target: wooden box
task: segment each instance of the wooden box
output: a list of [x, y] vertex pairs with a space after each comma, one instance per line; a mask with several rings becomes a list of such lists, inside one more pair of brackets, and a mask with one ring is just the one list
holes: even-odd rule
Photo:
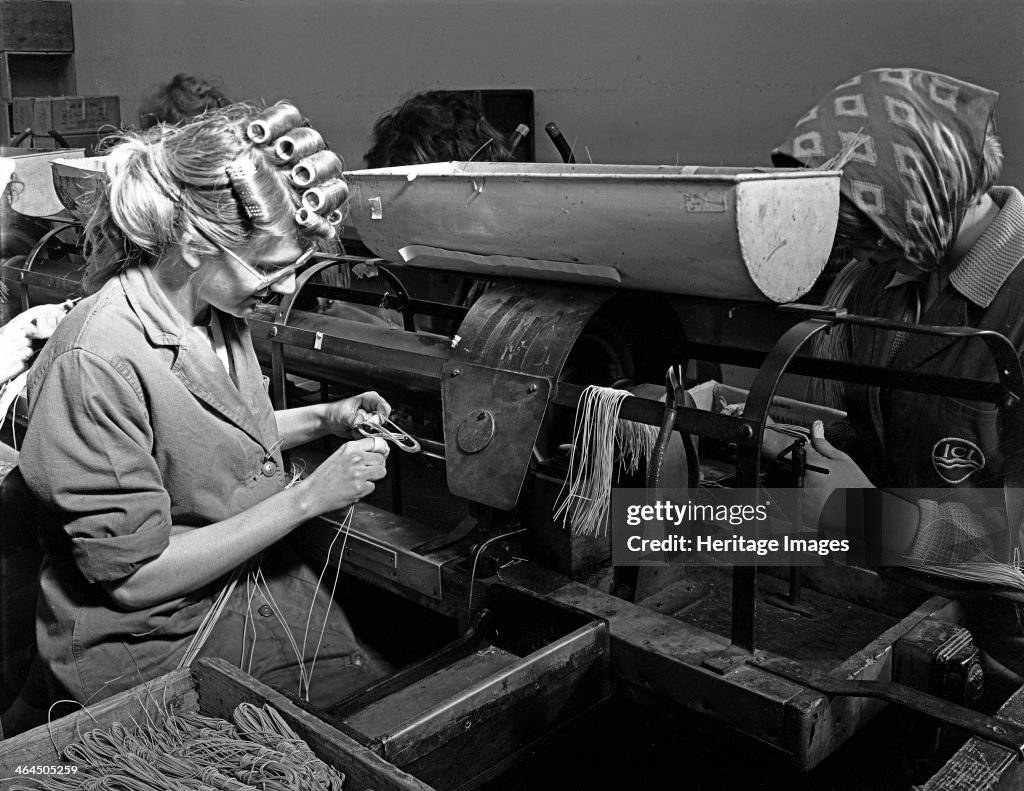
[[[769, 417], [778, 423], [800, 426], [809, 430], [814, 421], [821, 420], [827, 432], [834, 424], [846, 421], [846, 412], [796, 399], [775, 395], [772, 400], [769, 410]], [[749, 394], [747, 390], [708, 380], [688, 390], [698, 408], [717, 413], [721, 412], [723, 404], [730, 405], [745, 402]]]
[[113, 130], [120, 126], [120, 105], [118, 96], [47, 96], [43, 97], [14, 97], [12, 104], [13, 131], [18, 132], [30, 127], [36, 135], [46, 135], [51, 129], [65, 136], [87, 134], [95, 136], [98, 130], [107, 129]]
[[832, 247], [838, 216], [839, 172], [796, 169], [517, 163], [453, 162], [346, 172], [351, 194], [352, 220], [364, 244], [376, 254], [393, 262], [495, 278], [529, 278], [718, 298], [787, 303], [807, 292], [823, 269]]
[[33, 128], [34, 119], [33, 117], [35, 97], [14, 97], [12, 103], [12, 115], [11, 132], [18, 133], [29, 128]]
[[35, 135], [42, 135], [48, 132], [53, 126], [53, 118], [51, 110], [51, 99], [47, 97], [45, 98], [36, 98], [33, 102], [31, 126]]
[[0, 52], [0, 102], [11, 102], [14, 97], [54, 96], [75, 95], [76, 87], [73, 52]]
[[79, 734], [96, 728], [107, 729], [115, 723], [145, 722], [151, 717], [159, 721], [162, 711], [174, 709], [228, 720], [234, 709], [243, 702], [272, 705], [292, 728], [310, 747], [316, 755], [345, 774], [347, 791], [431, 791], [429, 786], [396, 768], [349, 737], [296, 706], [285, 697], [222, 660], [203, 658], [191, 668], [174, 671], [73, 714], [0, 742], [0, 776], [6, 784], [23, 777], [25, 786], [32, 786], [32, 775], [19, 774], [18, 767], [53, 767], [62, 763], [59, 751], [79, 739]]
[[34, 51], [71, 52], [74, 48], [72, 10], [70, 2], [51, 0], [6, 0], [0, 3], [0, 51]]
[[71, 134], [94, 133], [98, 130], [119, 127], [121, 122], [119, 96], [64, 96], [49, 99], [52, 128], [61, 133]]
[[497, 584], [488, 589], [478, 627], [463, 639], [338, 705], [326, 714], [391, 763], [442, 790], [468, 787], [533, 750], [554, 732], [585, 717], [608, 699], [611, 689], [609, 632], [607, 622], [590, 614], [519, 589]]

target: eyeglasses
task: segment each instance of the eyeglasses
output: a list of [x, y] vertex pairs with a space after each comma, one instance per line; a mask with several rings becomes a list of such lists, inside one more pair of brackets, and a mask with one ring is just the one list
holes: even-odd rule
[[263, 273], [250, 265], [230, 249], [218, 244], [218, 247], [232, 258], [241, 266], [248, 271], [259, 281], [261, 288], [266, 288], [288, 277], [309, 260], [318, 249], [313, 246], [303, 252], [293, 263], [267, 273]]

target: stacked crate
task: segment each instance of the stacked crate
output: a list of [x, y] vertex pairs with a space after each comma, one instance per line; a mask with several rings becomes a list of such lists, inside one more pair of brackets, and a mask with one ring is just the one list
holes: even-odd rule
[[119, 96], [47, 96], [43, 97], [14, 97], [12, 105], [13, 133], [17, 134], [28, 127], [33, 131], [31, 147], [39, 149], [67, 148], [74, 149], [81, 148], [91, 155], [100, 139], [120, 126], [120, 113]]
[[[7, 144], [18, 130], [12, 128], [14, 98], [19, 97], [68, 96], [75, 94], [74, 42], [71, 3], [57, 0], [4, 0], [0, 5], [0, 109], [0, 144]], [[38, 130], [45, 136], [48, 130]]]

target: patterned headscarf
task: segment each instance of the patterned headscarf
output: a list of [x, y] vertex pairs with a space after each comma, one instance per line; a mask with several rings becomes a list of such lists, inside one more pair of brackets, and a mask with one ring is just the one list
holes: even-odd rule
[[903, 251], [906, 261], [922, 271], [931, 271], [939, 266], [957, 235], [963, 216], [978, 188], [983, 146], [997, 93], [951, 77], [915, 68], [869, 70], [837, 86], [797, 122], [787, 139], [772, 154], [773, 164], [818, 166], [843, 153], [849, 156], [842, 168], [841, 193], [869, 217], [884, 238]]

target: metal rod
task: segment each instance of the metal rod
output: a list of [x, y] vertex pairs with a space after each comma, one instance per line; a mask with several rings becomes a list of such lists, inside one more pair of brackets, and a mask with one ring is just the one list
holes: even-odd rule
[[1012, 750], [1020, 760], [1024, 760], [1024, 725], [1004, 718], [984, 714], [927, 693], [893, 681], [871, 681], [843, 679], [808, 669], [794, 661], [778, 657], [769, 657], [761, 655], [748, 660], [749, 664], [826, 695], [844, 697], [862, 697], [879, 699], [934, 718], [943, 723], [957, 727], [984, 739]]
[[[912, 392], [934, 393], [971, 400], [998, 404], [1005, 400], [1007, 393], [1003, 385], [996, 382], [901, 370], [798, 356], [791, 361], [787, 373], [870, 385], [885, 388], [896, 388]], [[750, 349], [692, 342], [688, 347], [692, 358], [705, 361], [725, 363], [755, 369], [762, 367], [768, 352]], [[902, 325], [903, 330], [910, 330], [913, 325]]]

